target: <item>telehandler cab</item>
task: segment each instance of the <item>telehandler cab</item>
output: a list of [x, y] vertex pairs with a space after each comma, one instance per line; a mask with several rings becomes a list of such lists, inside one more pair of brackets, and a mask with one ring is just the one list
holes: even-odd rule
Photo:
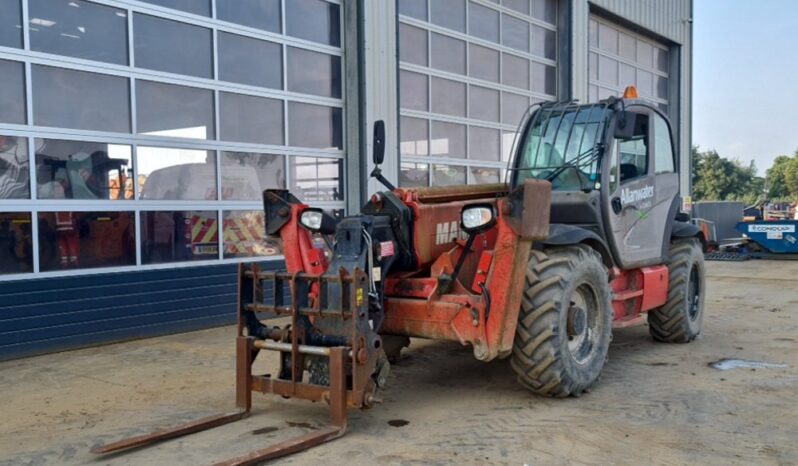
[[[596, 382], [607, 357], [612, 328], [640, 323], [646, 313], [652, 338], [666, 342], [690, 342], [701, 332], [705, 285], [701, 232], [680, 211], [678, 166], [669, 121], [657, 108], [637, 98], [633, 87], [621, 97], [588, 104], [572, 102], [548, 103], [531, 108], [523, 120], [506, 184], [396, 189], [379, 172], [384, 152], [384, 126], [378, 121], [374, 129], [374, 176], [389, 189], [373, 195], [361, 213], [337, 220], [320, 209], [308, 207], [284, 189], [263, 192], [267, 234], [282, 240], [287, 272], [264, 272], [255, 264], [240, 266], [237, 353], [237, 411], [97, 448], [95, 452], [110, 452], [147, 444], [238, 420], [250, 412], [252, 391], [326, 402], [331, 406], [331, 426], [231, 460], [224, 464], [252, 464], [307, 448], [344, 434], [347, 407], [368, 408], [379, 402], [376, 392], [386, 384], [390, 362], [411, 337], [455, 341], [471, 347], [475, 358], [485, 361], [508, 357], [520, 383], [534, 393], [553, 397], [579, 396]], [[281, 364], [277, 375], [254, 375], [250, 367], [261, 350], [279, 351]], [[275, 316], [290, 316], [290, 326], [271, 328], [260, 321]], [[318, 248], [313, 235], [335, 236], [327, 248]]]

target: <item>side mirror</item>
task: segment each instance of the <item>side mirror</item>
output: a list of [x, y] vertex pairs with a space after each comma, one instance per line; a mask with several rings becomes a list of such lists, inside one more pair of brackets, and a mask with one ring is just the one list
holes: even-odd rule
[[614, 138], [618, 139], [627, 140], [633, 138], [636, 121], [636, 113], [628, 111], [624, 109], [619, 112], [616, 120], [614, 132]]
[[335, 233], [336, 225], [336, 220], [329, 214], [318, 208], [309, 208], [304, 210], [300, 216], [300, 224], [311, 232], [316, 232], [324, 234], [331, 234]]
[[477, 234], [488, 230], [494, 226], [496, 222], [496, 217], [493, 205], [489, 204], [476, 204], [465, 206], [461, 212], [461, 226], [463, 230], [470, 235]]
[[384, 162], [385, 148], [385, 125], [383, 120], [379, 120], [374, 122], [373, 137], [373, 163], [376, 165], [380, 165]]

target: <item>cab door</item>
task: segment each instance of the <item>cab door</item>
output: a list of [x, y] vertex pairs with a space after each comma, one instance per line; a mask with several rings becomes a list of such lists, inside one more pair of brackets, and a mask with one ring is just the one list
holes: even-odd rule
[[[609, 154], [610, 160], [608, 171], [609, 186], [604, 208], [608, 238], [616, 260], [622, 268], [633, 268], [662, 262], [665, 228], [672, 202], [678, 192], [678, 176], [674, 173], [672, 147], [667, 122], [662, 130], [663, 118], [647, 106], [627, 106], [627, 111], [635, 113], [632, 137], [624, 139], [613, 138]], [[663, 167], [657, 168], [659, 151], [668, 156], [659, 163]], [[667, 140], [670, 151], [666, 149], [663, 138]], [[665, 163], [668, 158], [671, 164]]]

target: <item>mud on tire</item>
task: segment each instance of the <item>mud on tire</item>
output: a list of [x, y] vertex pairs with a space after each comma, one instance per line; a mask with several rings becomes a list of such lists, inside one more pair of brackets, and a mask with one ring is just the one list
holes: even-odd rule
[[674, 241], [671, 245], [670, 256], [668, 261], [669, 279], [668, 298], [664, 305], [648, 312], [649, 333], [656, 341], [675, 343], [686, 343], [692, 341], [700, 334], [702, 327], [705, 289], [704, 262], [702, 249], [698, 240], [693, 238]]
[[[607, 357], [612, 327], [612, 305], [607, 270], [597, 252], [584, 244], [566, 247], [548, 249], [544, 252], [533, 250], [528, 263], [525, 288], [512, 352], [511, 365], [517, 374], [520, 383], [536, 394], [555, 397], [578, 396], [597, 380]], [[585, 318], [580, 326], [580, 315]]]

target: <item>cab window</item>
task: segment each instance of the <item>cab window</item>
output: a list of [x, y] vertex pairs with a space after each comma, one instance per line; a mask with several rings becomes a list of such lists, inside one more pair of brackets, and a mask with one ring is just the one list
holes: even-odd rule
[[629, 139], [617, 140], [616, 146], [620, 163], [619, 165], [620, 179], [620, 183], [646, 175], [648, 173], [649, 145], [648, 137], [649, 119], [648, 115], [641, 114], [637, 114], [635, 120], [635, 126], [634, 131]]
[[656, 174], [667, 173], [674, 173], [674, 156], [670, 132], [668, 125], [664, 118], [657, 114], [654, 115], [655, 124], [654, 132], [655, 144], [655, 170]]

